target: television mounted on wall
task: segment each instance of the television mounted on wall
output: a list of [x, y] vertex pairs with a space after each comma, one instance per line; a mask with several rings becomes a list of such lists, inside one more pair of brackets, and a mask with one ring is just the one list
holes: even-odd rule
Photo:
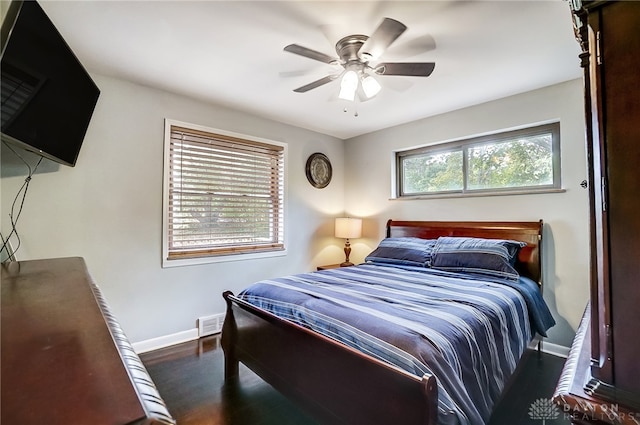
[[17, 145], [61, 164], [75, 166], [89, 123], [100, 93], [101, 92], [37, 1], [14, 1], [10, 4], [1, 29], [2, 44], [1, 63], [1, 136], [3, 141]]

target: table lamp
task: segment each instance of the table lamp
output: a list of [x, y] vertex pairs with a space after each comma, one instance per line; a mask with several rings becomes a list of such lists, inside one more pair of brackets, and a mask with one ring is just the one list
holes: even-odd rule
[[362, 220], [358, 218], [335, 218], [335, 237], [346, 239], [344, 248], [345, 256], [345, 261], [339, 265], [342, 267], [352, 266], [354, 264], [349, 261], [349, 257], [351, 250], [349, 239], [352, 238], [357, 238], [361, 237], [362, 225]]

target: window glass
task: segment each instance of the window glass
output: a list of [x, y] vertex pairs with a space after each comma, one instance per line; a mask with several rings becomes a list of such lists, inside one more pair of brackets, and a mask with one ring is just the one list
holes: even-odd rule
[[553, 184], [553, 160], [552, 135], [548, 133], [540, 136], [528, 137], [497, 143], [488, 143], [468, 148], [468, 164], [467, 185], [468, 189], [488, 189], [512, 187], [545, 186]]
[[457, 150], [449, 152], [420, 154], [408, 157], [403, 160], [403, 186], [405, 194], [410, 194], [447, 191], [454, 190], [462, 190], [463, 186], [463, 175], [462, 171], [463, 155], [462, 150]]

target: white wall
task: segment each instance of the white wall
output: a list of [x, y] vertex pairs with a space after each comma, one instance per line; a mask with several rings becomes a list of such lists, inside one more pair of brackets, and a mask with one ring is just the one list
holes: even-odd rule
[[[32, 181], [18, 228], [23, 243], [17, 259], [30, 259], [73, 256], [84, 257], [92, 275], [101, 288], [130, 340], [136, 342], [193, 329], [199, 316], [225, 312], [221, 293], [225, 290], [238, 291], [254, 281], [275, 276], [312, 270], [316, 265], [336, 262], [341, 256], [341, 241], [333, 238], [333, 217], [343, 214], [343, 142], [338, 139], [142, 86], [103, 76], [94, 75], [101, 94], [75, 168], [44, 165], [50, 172], [36, 174]], [[164, 117], [288, 143], [286, 209], [288, 251], [286, 256], [263, 259], [161, 269], [163, 133]], [[318, 151], [326, 154], [332, 161], [334, 173], [332, 183], [326, 189], [315, 189], [306, 180], [304, 166], [308, 155]], [[25, 175], [2, 178], [2, 232], [7, 235], [9, 207]], [[10, 160], [3, 150], [3, 167]]]
[[[384, 226], [388, 218], [411, 220], [544, 220], [543, 271], [545, 297], [558, 323], [550, 332], [549, 342], [569, 347], [589, 296], [588, 267], [589, 240], [588, 235], [588, 193], [578, 185], [586, 176], [585, 134], [582, 83], [580, 79], [433, 117], [350, 139], [345, 142], [345, 197], [346, 209], [351, 215], [365, 217], [364, 234], [368, 237], [353, 242], [352, 261], [361, 261], [384, 235]], [[392, 151], [416, 146], [436, 143], [551, 120], [560, 120], [561, 128], [562, 184], [567, 192], [546, 194], [422, 200], [390, 200]]]

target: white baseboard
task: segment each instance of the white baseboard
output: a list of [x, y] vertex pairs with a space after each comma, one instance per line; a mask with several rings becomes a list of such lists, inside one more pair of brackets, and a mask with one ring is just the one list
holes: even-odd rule
[[[132, 344], [134, 351], [139, 354], [194, 340], [199, 339], [198, 328], [192, 329], [172, 334], [137, 342]], [[560, 345], [544, 341], [542, 343], [542, 352], [560, 357], [567, 358], [569, 354], [570, 348]]]
[[564, 346], [543, 341], [542, 344], [541, 351], [548, 354], [554, 355], [560, 357], [567, 358], [569, 354], [570, 348]]
[[198, 339], [199, 337], [197, 328], [192, 329], [172, 334], [137, 342], [132, 344], [134, 351], [138, 354], [159, 349], [178, 344]]

